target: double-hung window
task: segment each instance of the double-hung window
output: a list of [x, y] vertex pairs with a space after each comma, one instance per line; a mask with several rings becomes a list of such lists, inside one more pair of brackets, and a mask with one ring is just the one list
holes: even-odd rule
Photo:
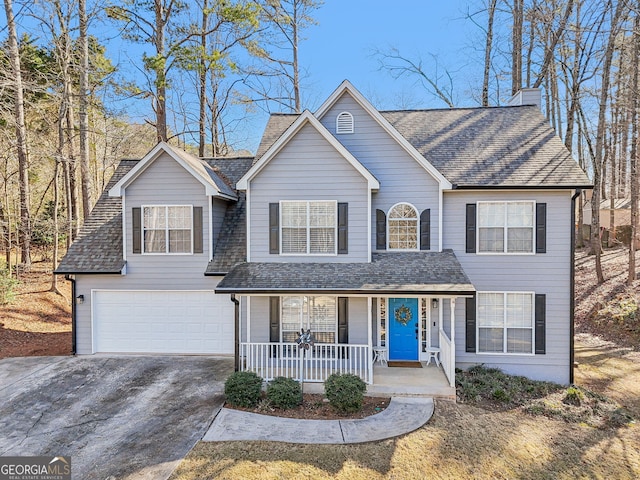
[[337, 201], [282, 201], [280, 205], [281, 211], [281, 254], [298, 254], [329, 255], [336, 254], [337, 216]]
[[477, 297], [477, 323], [478, 353], [489, 353], [532, 354], [534, 343], [534, 294], [523, 292], [490, 292], [482, 293], [478, 292]]
[[143, 240], [144, 253], [161, 254], [188, 254], [193, 252], [193, 243], [192, 206], [143, 206]]
[[337, 336], [337, 302], [335, 297], [321, 296], [284, 296], [282, 300], [281, 322], [282, 342], [293, 343], [299, 336], [301, 329], [310, 329], [317, 343], [335, 343]]
[[478, 202], [478, 252], [483, 253], [534, 253], [534, 219], [535, 203], [531, 201], [519, 201], [515, 202]]

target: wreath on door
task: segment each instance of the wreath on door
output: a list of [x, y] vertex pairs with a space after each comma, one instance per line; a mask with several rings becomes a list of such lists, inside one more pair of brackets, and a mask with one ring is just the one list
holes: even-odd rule
[[395, 320], [405, 326], [410, 322], [412, 318], [412, 314], [410, 309], [403, 304], [395, 311]]

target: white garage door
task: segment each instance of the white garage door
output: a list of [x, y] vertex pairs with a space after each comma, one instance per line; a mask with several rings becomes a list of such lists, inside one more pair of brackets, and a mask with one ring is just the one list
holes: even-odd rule
[[232, 354], [234, 350], [234, 305], [230, 300], [229, 295], [217, 295], [210, 291], [107, 291], [101, 290], [92, 292], [93, 320], [93, 339], [95, 352], [144, 353], [226, 354]]

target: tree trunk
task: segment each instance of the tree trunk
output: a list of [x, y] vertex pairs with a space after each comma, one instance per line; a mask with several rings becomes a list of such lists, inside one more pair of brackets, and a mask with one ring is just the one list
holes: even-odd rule
[[638, 222], [638, 209], [639, 185], [637, 168], [638, 164], [638, 156], [640, 153], [640, 145], [638, 145], [640, 138], [638, 134], [638, 108], [639, 104], [638, 99], [638, 89], [640, 88], [638, 70], [639, 66], [640, 46], [640, 12], [636, 12], [634, 21], [633, 46], [634, 51], [632, 64], [634, 92], [632, 106], [633, 109], [632, 126], [635, 136], [634, 140], [635, 146], [635, 151], [630, 160], [630, 169], [631, 183], [630, 187], [631, 201], [631, 235], [629, 251], [629, 259], [627, 284], [631, 286], [636, 279], [636, 263], [635, 259]]
[[486, 107], [489, 106], [489, 81], [491, 62], [493, 35], [493, 26], [495, 14], [497, 0], [489, 0], [488, 10], [487, 8], [488, 20], [486, 38], [483, 79], [482, 96], [482, 106]]
[[292, 33], [292, 37], [293, 43], [292, 47], [293, 71], [293, 84], [295, 108], [295, 113], [301, 113], [300, 83], [298, 52], [299, 43], [298, 22], [298, 1], [293, 1], [292, 4], [293, 10]]
[[523, 0], [513, 0], [512, 11], [513, 20], [512, 31], [512, 95], [515, 95], [522, 87], [522, 38], [524, 9]]
[[81, 187], [83, 211], [83, 220], [87, 219], [92, 209], [91, 200], [91, 176], [89, 164], [89, 147], [88, 102], [89, 64], [89, 59], [87, 23], [86, 0], [79, 0], [79, 12], [80, 42], [81, 52], [79, 109], [80, 151]]
[[[58, 265], [59, 247], [59, 225], [58, 218], [59, 198], [58, 177], [60, 157], [56, 156], [55, 161], [53, 183], [54, 187], [53, 224], [54, 229], [53, 236], [52, 272], [55, 272]], [[50, 290], [60, 295], [62, 294], [58, 288], [58, 281], [56, 273], [52, 273], [52, 282]]]
[[[167, 133], [166, 96], [166, 72], [164, 62], [155, 68], [156, 80], [155, 110], [156, 116], [156, 129], [158, 142], [162, 141], [166, 142], [168, 138]], [[154, 0], [155, 12], [155, 45], [158, 58], [164, 59], [165, 55], [165, 27], [164, 8], [161, 0]]]
[[24, 105], [24, 93], [22, 81], [22, 75], [16, 27], [11, 0], [4, 0], [5, 10], [7, 21], [9, 54], [13, 76], [14, 104], [14, 111], [16, 126], [16, 133], [17, 153], [19, 168], [20, 214], [19, 241], [22, 249], [21, 262], [27, 266], [31, 264], [30, 246], [31, 238], [30, 193], [28, 170], [29, 166], [27, 146]]
[[199, 146], [198, 153], [201, 158], [205, 156], [206, 134], [206, 112], [207, 96], [206, 92], [207, 78], [206, 60], [205, 57], [207, 50], [208, 10], [208, 0], [203, 0], [202, 12], [201, 41], [202, 54], [199, 63], [198, 79], [199, 87]]

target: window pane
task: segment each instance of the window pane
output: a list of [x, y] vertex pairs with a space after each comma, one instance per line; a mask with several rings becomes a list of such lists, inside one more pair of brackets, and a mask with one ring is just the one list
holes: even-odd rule
[[191, 230], [169, 230], [169, 253], [191, 253]]
[[282, 228], [282, 253], [300, 253], [304, 254], [307, 253], [307, 232], [306, 228]]
[[532, 353], [532, 329], [514, 328], [507, 328], [507, 353]]
[[191, 229], [191, 208], [184, 206], [168, 206], [168, 227], [171, 229]]
[[336, 204], [333, 202], [310, 202], [309, 206], [310, 226], [313, 227], [335, 227], [336, 223]]
[[310, 228], [310, 253], [324, 254], [335, 253], [335, 228]]
[[388, 232], [389, 230], [388, 240], [390, 249], [418, 249], [418, 215], [416, 210], [410, 204], [400, 204], [393, 207], [389, 213], [388, 222]]
[[533, 252], [533, 228], [509, 228], [507, 232], [508, 242], [508, 252], [524, 252], [529, 253]]
[[478, 344], [480, 352], [497, 352], [501, 353], [504, 351], [503, 346], [503, 328], [479, 328], [478, 334], [479, 334]]
[[507, 293], [507, 318], [506, 322], [508, 327], [531, 327], [533, 319], [532, 310], [532, 294]]
[[519, 202], [517, 203], [507, 203], [507, 218], [508, 226], [513, 227], [533, 227], [533, 202]]
[[478, 232], [479, 234], [479, 252], [504, 252], [504, 228], [479, 228]]
[[335, 338], [337, 327], [337, 322], [336, 299], [333, 297], [321, 297], [309, 297], [309, 327], [318, 343], [335, 343]]
[[282, 202], [281, 209], [282, 217], [281, 221], [283, 227], [307, 227], [307, 202]]
[[505, 204], [503, 203], [478, 203], [478, 225], [481, 227], [504, 227]]
[[477, 321], [479, 326], [486, 327], [503, 327], [504, 323], [504, 295], [500, 293], [481, 293], [477, 295], [478, 309], [478, 316]]
[[394, 219], [417, 219], [417, 212], [411, 205], [403, 203], [395, 206], [389, 213], [389, 219], [393, 220]]
[[166, 227], [166, 209], [163, 205], [162, 207], [144, 207], [144, 222], [143, 224], [144, 228], [153, 229], [160, 229]]
[[[301, 328], [301, 324], [303, 305], [303, 297], [282, 297], [281, 320], [283, 341], [288, 342], [297, 339]], [[288, 332], [287, 336], [285, 340], [285, 333]]]
[[149, 253], [166, 253], [166, 230], [144, 230], [144, 252]]

